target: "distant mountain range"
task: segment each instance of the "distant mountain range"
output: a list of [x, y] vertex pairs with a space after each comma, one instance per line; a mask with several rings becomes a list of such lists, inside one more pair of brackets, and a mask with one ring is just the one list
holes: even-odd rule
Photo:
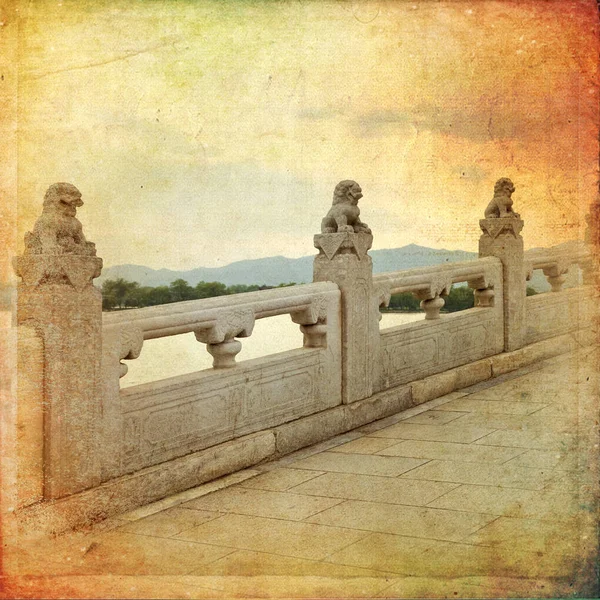
[[[135, 281], [144, 286], [152, 286], [167, 285], [177, 279], [183, 279], [193, 286], [202, 281], [217, 281], [229, 286], [237, 284], [277, 285], [281, 283], [304, 283], [311, 282], [314, 255], [295, 259], [278, 256], [259, 259], [238, 261], [220, 268], [211, 268], [201, 267], [184, 271], [164, 269], [155, 270], [145, 266], [127, 264], [104, 268], [102, 274], [95, 282], [97, 286], [107, 279], [123, 278], [129, 281]], [[369, 253], [372, 258], [374, 273], [394, 271], [477, 259], [477, 253], [458, 250], [435, 249], [412, 244], [400, 248], [376, 250]], [[530, 284], [538, 291], [547, 291], [549, 287], [541, 271], [536, 271]]]
[[[300, 283], [311, 282], [314, 255], [295, 259], [277, 256], [260, 259], [238, 261], [219, 268], [209, 268], [201, 267], [184, 271], [178, 271], [166, 269], [155, 270], [148, 267], [128, 264], [105, 268], [96, 282], [100, 283], [107, 279], [123, 278], [130, 281], [136, 281], [145, 286], [167, 285], [177, 279], [184, 279], [191, 285], [195, 285], [200, 281], [217, 281], [227, 285], [241, 284], [274, 285], [291, 282]], [[473, 260], [477, 255], [473, 252], [438, 250], [411, 244], [402, 248], [375, 250], [369, 253], [373, 261], [373, 268], [375, 273], [460, 261]]]

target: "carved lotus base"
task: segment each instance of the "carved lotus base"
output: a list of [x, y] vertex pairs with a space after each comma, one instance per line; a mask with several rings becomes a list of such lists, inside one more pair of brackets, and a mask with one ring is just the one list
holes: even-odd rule
[[62, 255], [27, 255], [16, 257], [13, 264], [15, 271], [22, 279], [24, 285], [33, 287], [45, 284], [60, 284], [69, 285], [80, 290], [92, 284], [93, 279], [100, 275], [102, 267], [102, 259], [94, 256]]

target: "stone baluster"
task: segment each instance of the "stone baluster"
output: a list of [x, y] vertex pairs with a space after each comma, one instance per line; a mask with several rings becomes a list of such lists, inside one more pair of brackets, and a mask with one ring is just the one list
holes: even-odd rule
[[512, 194], [515, 189], [511, 179], [501, 178], [495, 183], [494, 196], [485, 211], [485, 218], [479, 221], [482, 232], [479, 242], [479, 257], [495, 256], [501, 260], [503, 271], [503, 286], [502, 293], [504, 309], [504, 351], [513, 351], [523, 346], [525, 337], [525, 312], [526, 288], [525, 283], [526, 275], [524, 263], [523, 240], [520, 234], [524, 224], [517, 213], [512, 210]]
[[428, 289], [419, 291], [414, 293], [417, 298], [421, 300], [420, 305], [422, 310], [424, 310], [426, 320], [434, 320], [440, 318], [440, 312], [445, 304], [445, 298], [449, 294], [452, 284], [450, 279], [440, 276], [433, 279], [429, 285]]
[[437, 294], [435, 297], [423, 300], [421, 300], [420, 305], [421, 309], [425, 311], [425, 319], [429, 320], [440, 319], [440, 311], [445, 304], [445, 299]]
[[565, 283], [566, 279], [565, 275], [568, 273], [568, 265], [558, 262], [554, 266], [545, 268], [543, 270], [544, 275], [545, 275], [548, 282], [551, 286], [551, 292], [560, 292], [564, 283]]
[[327, 325], [323, 323], [318, 323], [313, 325], [301, 325], [300, 329], [304, 336], [304, 347], [311, 348], [326, 347]]
[[488, 288], [474, 289], [474, 307], [494, 307], [494, 292], [493, 288], [489, 287]]
[[230, 368], [236, 366], [236, 362], [235, 358], [242, 348], [241, 342], [234, 338], [229, 338], [220, 343], [215, 344], [207, 343], [207, 350], [213, 357], [213, 368]]
[[291, 313], [292, 321], [300, 325], [300, 329], [304, 337], [303, 346], [309, 348], [327, 348], [327, 299], [323, 296], [317, 296], [311, 300], [310, 306], [304, 310]]
[[473, 289], [474, 301], [474, 307], [478, 307], [485, 308], [494, 306], [495, 293], [494, 292], [493, 283], [487, 280], [485, 276], [483, 276], [468, 282], [469, 287]]
[[94, 244], [86, 240], [80, 223], [76, 216], [77, 208], [83, 205], [80, 192], [70, 183], [58, 183], [51, 186], [45, 194], [42, 213], [31, 232], [26, 234], [24, 254], [14, 260], [15, 271], [21, 278], [18, 287], [17, 324], [33, 327], [43, 341], [42, 365], [43, 383], [42, 393], [44, 441], [43, 492], [46, 499], [55, 499], [99, 484], [101, 467], [98, 448], [100, 444], [102, 411], [100, 374], [102, 341], [102, 304], [100, 291], [94, 287], [92, 281], [101, 274], [102, 260], [97, 256]]
[[[119, 329], [120, 347], [119, 360], [130, 360], [138, 358], [140, 356], [144, 340], [142, 330], [138, 327], [132, 324], [122, 325]], [[119, 377], [122, 378], [128, 373], [128, 366], [119, 361]]]
[[320, 251], [314, 260], [314, 282], [329, 281], [337, 284], [341, 292], [342, 336], [342, 398], [344, 403], [350, 403], [370, 396], [380, 388], [380, 357], [379, 310], [374, 298], [372, 275], [372, 262], [368, 252], [373, 240], [370, 229], [359, 218], [358, 200], [362, 197], [362, 190], [356, 182], [347, 180], [339, 183], [335, 188], [332, 206], [321, 225], [321, 233], [314, 236], [314, 245]]
[[225, 311], [209, 329], [203, 329], [195, 332], [196, 340], [207, 344], [207, 350], [213, 357], [213, 367], [218, 369], [236, 367], [235, 357], [241, 351], [242, 345], [235, 337], [250, 337], [256, 320], [252, 308], [240, 308]]

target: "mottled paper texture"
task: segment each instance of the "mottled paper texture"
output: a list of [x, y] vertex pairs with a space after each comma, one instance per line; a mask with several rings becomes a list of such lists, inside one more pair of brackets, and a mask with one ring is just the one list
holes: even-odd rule
[[[476, 252], [480, 231], [478, 223], [500, 176], [515, 182], [514, 205], [524, 222], [525, 249], [550, 246], [586, 236], [586, 217], [598, 196], [598, 8], [594, 0], [444, 0], [286, 0], [38, 0], [6, 0], [0, 7], [0, 275], [3, 527], [5, 541], [14, 534], [16, 409], [16, 329], [10, 325], [16, 301], [13, 257], [23, 252], [23, 239], [39, 215], [45, 190], [55, 182], [71, 182], [81, 191], [85, 204], [77, 214], [105, 265], [134, 264], [178, 270], [223, 266], [236, 260], [313, 254], [312, 238], [329, 206], [336, 182], [351, 178], [362, 185], [361, 215], [374, 233], [373, 250], [411, 244]], [[597, 447], [597, 390], [589, 382], [599, 366], [596, 354], [544, 366], [544, 370], [490, 394], [515, 394], [525, 401], [510, 409], [527, 413], [527, 393], [545, 406], [549, 434], [579, 435], [581, 421], [589, 425], [583, 439], [570, 448], [518, 444], [499, 435], [493, 460], [463, 466], [474, 478], [456, 485], [437, 506], [460, 514], [485, 513], [480, 503], [515, 509], [495, 524], [482, 521], [481, 556], [451, 536], [430, 551], [417, 540], [400, 547], [391, 533], [360, 528], [369, 520], [368, 495], [356, 498], [346, 512], [323, 500], [321, 524], [345, 528], [348, 544], [333, 544], [328, 554], [300, 550], [295, 559], [258, 543], [238, 549], [224, 533], [221, 547], [205, 543], [206, 563], [225, 561], [203, 576], [186, 554], [195, 550], [173, 543], [173, 522], [197, 527], [214, 516], [212, 508], [178, 509], [135, 537], [114, 538], [109, 548], [79, 539], [47, 546], [5, 544], [3, 597], [350, 597], [543, 596], [596, 593], [594, 559], [576, 573], [568, 566], [590, 548], [570, 530], [564, 507], [571, 506], [590, 540], [595, 537], [595, 485], [585, 483], [585, 499], [574, 492], [583, 478], [595, 477]], [[507, 492], [500, 476], [486, 480], [489, 466], [512, 460], [521, 468], [554, 469], [557, 455], [577, 463], [553, 489], [540, 513], [561, 506], [557, 519], [520, 512], [537, 487]], [[341, 478], [325, 458], [318, 469], [332, 484], [302, 498], [336, 498], [335, 488], [368, 486], [364, 479]], [[478, 412], [479, 405], [462, 403], [472, 427], [485, 425], [485, 418], [507, 419], [506, 404], [495, 405], [501, 417]], [[370, 435], [353, 456], [386, 455], [386, 436]], [[304, 485], [301, 467], [291, 465], [267, 491], [287, 490], [286, 477], [298, 477], [293, 485]], [[232, 518], [229, 531], [251, 536], [253, 514]], [[569, 394], [580, 399], [580, 412], [560, 412]], [[444, 443], [424, 437], [415, 452], [435, 461], [422, 445]], [[522, 530], [535, 530], [530, 547], [518, 546]], [[414, 423], [448, 419], [450, 407]], [[280, 536], [304, 536], [293, 520]], [[383, 503], [393, 521], [406, 507]], [[236, 504], [261, 505], [266, 499], [258, 496]], [[502, 454], [514, 446], [524, 450], [518, 457]], [[434, 479], [456, 482], [450, 474], [439, 472]], [[363, 468], [349, 467], [356, 477], [368, 475]], [[456, 446], [430, 450], [454, 453]], [[465, 576], [460, 565], [474, 566]]]

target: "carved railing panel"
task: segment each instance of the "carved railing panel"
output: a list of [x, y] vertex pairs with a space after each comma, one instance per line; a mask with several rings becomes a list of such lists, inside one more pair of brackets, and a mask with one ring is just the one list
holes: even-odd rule
[[475, 307], [492, 307], [494, 303], [494, 288], [501, 283], [501, 275], [497, 274], [500, 260], [491, 257], [473, 261], [469, 261], [423, 268], [417, 268], [394, 272], [378, 274], [373, 277], [376, 300], [379, 306], [388, 306], [391, 295], [410, 292], [421, 301], [421, 307], [424, 311], [426, 320], [440, 319], [440, 311], [444, 305], [444, 298], [448, 296], [453, 283], [467, 282], [468, 286], [475, 290]]
[[584, 273], [584, 280], [591, 280], [589, 271], [593, 269], [592, 254], [589, 247], [582, 241], [572, 241], [554, 247], [539, 249], [532, 249], [525, 252], [525, 273], [527, 282], [532, 278], [534, 270], [542, 270], [553, 292], [561, 292], [569, 270], [574, 266], [580, 266]]
[[[235, 358], [242, 348], [239, 339], [251, 336], [256, 319], [285, 314], [289, 314], [294, 322], [300, 325], [300, 329], [304, 336], [304, 348], [326, 348], [328, 333], [333, 325], [327, 320], [334, 304], [339, 301], [339, 289], [332, 283], [317, 283], [220, 297], [104, 314], [103, 325], [107, 332], [115, 327], [119, 330], [118, 341], [119, 345], [118, 354], [120, 360], [130, 360], [139, 357], [144, 340], [193, 332], [197, 340], [207, 345], [207, 350], [213, 357], [213, 367], [219, 369], [236, 367]], [[127, 366], [120, 361], [119, 374], [122, 378], [127, 372]], [[107, 335], [107, 340], [115, 338]]]
[[[104, 479], [192, 452], [226, 440], [332, 407], [341, 402], [340, 292], [336, 285], [325, 282], [180, 303], [105, 314], [103, 326], [105, 335], [104, 361], [106, 377], [112, 378], [114, 384], [106, 386], [105, 414], [110, 416], [111, 444], [121, 448], [105, 473]], [[119, 390], [118, 377], [124, 374], [127, 367], [118, 361], [138, 357], [144, 340], [192, 332], [213, 357], [213, 368]], [[251, 335], [256, 320], [289, 313], [304, 335], [304, 347], [240, 363], [234, 361], [241, 348], [241, 339]]]
[[[501, 352], [504, 346], [502, 292], [502, 265], [499, 259], [491, 257], [473, 261], [374, 275], [379, 305], [388, 294], [410, 292], [420, 299], [427, 316], [423, 322], [413, 322], [386, 329], [381, 332], [383, 389], [387, 389]], [[475, 308], [448, 314], [440, 319], [439, 312], [452, 283], [467, 282], [475, 293]]]

